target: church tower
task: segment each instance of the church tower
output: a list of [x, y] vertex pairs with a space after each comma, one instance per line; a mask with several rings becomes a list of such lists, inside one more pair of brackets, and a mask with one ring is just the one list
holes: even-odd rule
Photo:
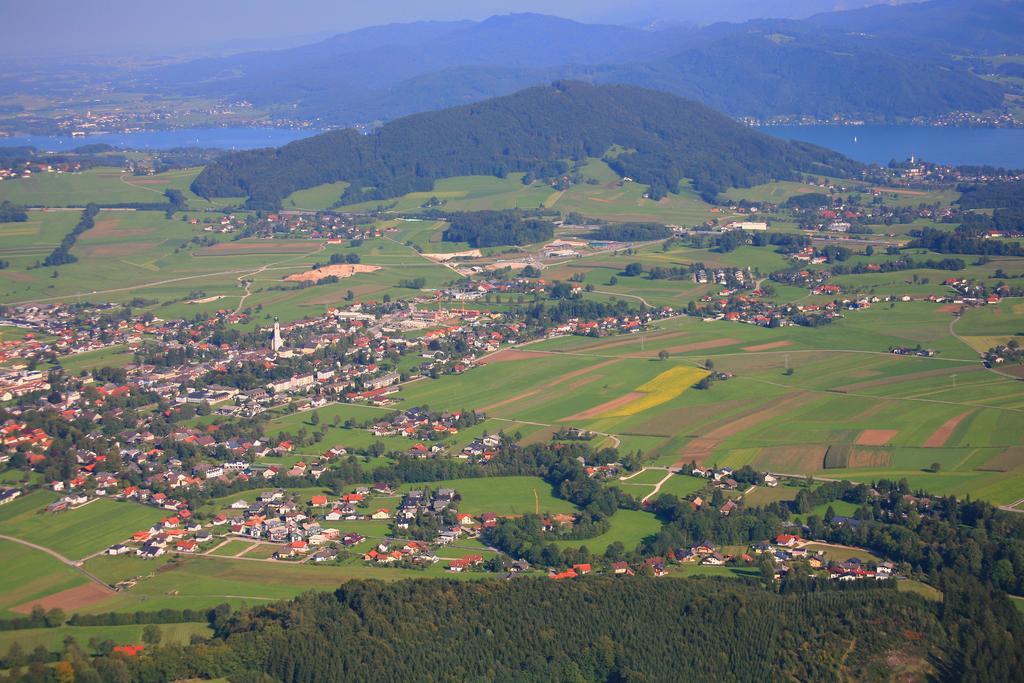
[[274, 352], [279, 351], [284, 345], [284, 343], [281, 334], [279, 319], [275, 318], [272, 335], [271, 336], [271, 347]]

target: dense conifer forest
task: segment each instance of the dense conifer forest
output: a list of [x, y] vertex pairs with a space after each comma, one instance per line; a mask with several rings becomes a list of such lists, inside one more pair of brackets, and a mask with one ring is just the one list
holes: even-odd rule
[[475, 582], [438, 580], [391, 583], [352, 581], [332, 593], [309, 594], [289, 602], [241, 611], [216, 625], [216, 640], [185, 648], [168, 646], [139, 661], [96, 660], [104, 680], [114, 680], [114, 670], [123, 668], [133, 681], [157, 681], [226, 676], [232, 681], [462, 681], [477, 680], [534, 681], [827, 680], [876, 678], [889, 669], [885, 659], [896, 654], [926, 671], [946, 666], [940, 652], [948, 637], [938, 608], [921, 597], [870, 584], [823, 587], [819, 590], [767, 591], [752, 582], [723, 579], [659, 580], [643, 577], [593, 577], [565, 583], [541, 579]]
[[615, 171], [650, 186], [650, 197], [657, 199], [677, 190], [682, 178], [692, 178], [694, 187], [708, 199], [730, 186], [748, 186], [773, 180], [798, 178], [802, 172], [847, 177], [860, 166], [839, 154], [806, 143], [788, 142], [764, 135], [702, 105], [672, 95], [630, 86], [595, 86], [577, 82], [562, 82], [475, 104], [398, 119], [367, 136], [350, 129], [330, 132], [274, 149], [255, 150], [228, 155], [206, 167], [191, 186], [199, 196], [248, 196], [250, 208], [274, 208], [292, 191], [343, 180], [350, 183], [341, 199], [345, 203], [392, 198], [412, 191], [431, 191], [436, 179], [464, 175], [506, 175], [513, 172], [542, 173], [554, 161], [603, 156], [615, 147], [624, 150], [608, 160]]

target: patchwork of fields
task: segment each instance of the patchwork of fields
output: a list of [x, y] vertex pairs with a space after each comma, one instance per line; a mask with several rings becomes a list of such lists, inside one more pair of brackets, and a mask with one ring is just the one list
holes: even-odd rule
[[[772, 329], [686, 317], [666, 318], [644, 333], [609, 338], [561, 337], [501, 351], [466, 373], [405, 383], [397, 407], [428, 405], [434, 410], [484, 409], [488, 419], [443, 441], [455, 452], [484, 433], [519, 433], [527, 443], [547, 442], [557, 430], [573, 426], [597, 432], [593, 445], [641, 452], [650, 471], [608, 482], [641, 499], [657, 492], [685, 497], [704, 488], [704, 480], [668, 472], [684, 462], [860, 482], [905, 478], [911, 487], [1012, 505], [1024, 502], [1024, 382], [981, 366], [977, 353], [1024, 333], [1024, 303], [1007, 298], [998, 305], [970, 309], [957, 319], [948, 307], [922, 301], [877, 304], [822, 327]], [[470, 249], [468, 244], [442, 242], [443, 221], [381, 220], [385, 237], [354, 245], [304, 239], [240, 239], [201, 231], [219, 208], [187, 191], [198, 168], [145, 178], [126, 177], [114, 168], [2, 184], [0, 200], [73, 208], [89, 201], [152, 202], [168, 187], [184, 191], [198, 226], [159, 211], [103, 210], [71, 250], [78, 262], [55, 269], [35, 267], [76, 224], [79, 210], [32, 209], [27, 222], [0, 224], [0, 258], [11, 264], [0, 272], [0, 301], [15, 302], [133, 301], [134, 308], [168, 320], [249, 308], [252, 327], [314, 315], [346, 301], [407, 298], [419, 292], [399, 286], [402, 280], [422, 276], [427, 291], [461, 278], [436, 257]], [[50, 549], [108, 583], [139, 579], [133, 587], [113, 594], [60, 558], [11, 540], [0, 540], [8, 576], [0, 595], [0, 612], [11, 618], [45, 597], [90, 612], [257, 604], [335, 586], [351, 578], [399, 579], [443, 575], [445, 562], [423, 570], [368, 567], [358, 556], [392, 531], [386, 522], [364, 520], [330, 523], [369, 538], [330, 566], [270, 560], [279, 547], [234, 539], [201, 556], [151, 560], [101, 555], [104, 548], [161, 519], [159, 509], [101, 499], [57, 516], [39, 511], [58, 496], [39, 490], [0, 508], [0, 533]], [[684, 225], [734, 219], [687, 188], [659, 202], [643, 198], [645, 186], [619, 182], [605, 163], [591, 159], [581, 172], [591, 181], [560, 192], [543, 183], [523, 184], [521, 175], [440, 180], [434, 191], [410, 194], [385, 204], [393, 211], [416, 211], [435, 196], [448, 211], [548, 207], [614, 221], [652, 221]], [[789, 264], [775, 249], [744, 246], [729, 252], [652, 243], [618, 252], [605, 250], [549, 266], [542, 275], [547, 281], [573, 278], [589, 288], [586, 298], [676, 308], [722, 289], [718, 286], [624, 274], [627, 264], [668, 268], [702, 263], [711, 268], [748, 268], [760, 278]], [[407, 450], [415, 441], [342, 426], [384, 416], [393, 409], [331, 403], [315, 412], [271, 412], [266, 433], [326, 430], [323, 441], [266, 463], [289, 466], [337, 444], [353, 451], [380, 441], [389, 449]], [[461, 495], [460, 512], [512, 515], [579, 511], [541, 478], [526, 476], [451, 480], [404, 485], [401, 489], [454, 487]], [[923, 296], [946, 293], [944, 271], [916, 270], [835, 277], [845, 294]], [[618, 510], [607, 532], [591, 539], [556, 543], [600, 553], [615, 542], [630, 550], [661, 527], [647, 511]], [[328, 284], [298, 288], [283, 278], [350, 253], [378, 269]], [[120, 346], [61, 359], [68, 372], [132, 363], [132, 352]], [[344, 182], [294, 193], [284, 201], [284, 209], [319, 210], [339, 202]], [[728, 198], [780, 202], [810, 187], [792, 182], [730, 191]], [[18, 635], [23, 645], [56, 648], [66, 634], [83, 640], [102, 632], [68, 628]], [[1020, 260], [998, 257], [968, 265], [962, 276], [990, 281], [998, 268], [1018, 272]], [[770, 300], [821, 305], [833, 300], [796, 287], [776, 285]], [[794, 486], [752, 490], [746, 503], [759, 506], [796, 497]], [[207, 517], [256, 492], [217, 497], [196, 511]], [[205, 625], [164, 626], [165, 640], [182, 643]], [[477, 540], [465, 540], [444, 555], [494, 554]], [[894, 356], [888, 349], [919, 344], [936, 351], [935, 357]], [[138, 642], [139, 626], [101, 631], [119, 642]], [[520, 258], [521, 250], [482, 249], [486, 259]], [[687, 567], [685, 574], [730, 573], [722, 567]], [[509, 310], [506, 302], [473, 302], [478, 309]], [[892, 244], [906, 240], [908, 226], [893, 226]], [[294, 489], [303, 500], [330, 489]], [[395, 507], [396, 497], [371, 499], [374, 506]], [[712, 371], [730, 376], [697, 388]], [[368, 470], [392, 461], [374, 457], [363, 463]], [[422, 359], [403, 356], [402, 372]], [[854, 511], [836, 502], [837, 515]], [[0, 328], [0, 341], [15, 333]], [[377, 208], [376, 202], [347, 209]]]

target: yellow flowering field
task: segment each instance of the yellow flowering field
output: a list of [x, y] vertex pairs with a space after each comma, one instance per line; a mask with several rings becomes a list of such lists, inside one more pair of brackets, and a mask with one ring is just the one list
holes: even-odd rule
[[679, 366], [663, 372], [634, 390], [635, 392], [645, 395], [602, 414], [600, 418], [613, 417], [626, 417], [634, 415], [667, 402], [679, 396], [710, 373], [698, 368]]

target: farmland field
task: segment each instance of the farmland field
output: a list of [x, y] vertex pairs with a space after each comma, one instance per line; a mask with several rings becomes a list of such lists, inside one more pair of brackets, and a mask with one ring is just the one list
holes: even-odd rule
[[618, 542], [622, 543], [627, 551], [631, 550], [646, 537], [655, 535], [661, 529], [661, 524], [653, 514], [644, 511], [618, 510], [610, 519], [611, 529], [605, 533], [590, 539], [563, 541], [555, 542], [560, 548], [586, 546], [591, 553], [603, 553], [610, 544]]
[[[193, 554], [175, 551], [173, 539], [159, 559], [102, 552], [172, 513], [95, 495], [84, 507], [45, 514], [57, 478], [92, 496], [103, 458], [72, 485], [52, 451], [25, 464], [13, 444], [0, 483], [28, 492], [0, 508], [0, 534], [54, 551], [71, 563], [22, 543], [0, 539], [9, 577], [0, 594], [0, 613], [13, 618], [36, 604], [90, 613], [266, 604], [355, 579], [484, 578], [484, 570], [447, 573], [447, 562], [471, 554], [494, 558], [497, 538], [471, 533], [435, 551], [442, 561], [425, 568], [375, 566], [362, 555], [406, 532], [393, 521], [403, 494], [415, 489], [455, 488], [461, 514], [510, 516], [594, 512], [613, 486], [643, 502], [639, 510], [615, 509], [605, 534], [553, 543], [561, 551], [585, 546], [595, 557], [620, 543], [629, 555], [663, 528], [651, 507], [659, 495], [710, 500], [714, 482], [682, 473], [685, 464], [773, 472], [782, 480], [778, 487], [744, 485], [724, 495], [747, 509], [783, 503], [825, 480], [904, 481], [911, 490], [983, 500], [1020, 512], [1024, 509], [1024, 384], [1019, 366], [985, 367], [978, 354], [1024, 335], [1024, 303], [1016, 297], [971, 306], [945, 282], [952, 274], [991, 287], [1024, 277], [1021, 257], [942, 254], [905, 246], [923, 227], [952, 227], [915, 213], [861, 235], [831, 236], [805, 231], [799, 214], [750, 209], [744, 202], [780, 203], [822, 189], [810, 183], [776, 182], [728, 191], [712, 206], [684, 179], [676, 192], [652, 201], [645, 185], [621, 178], [601, 159], [590, 158], [573, 170], [583, 179], [562, 190], [519, 173], [441, 179], [431, 191], [335, 208], [348, 185], [342, 181], [293, 192], [280, 205], [280, 222], [231, 198], [209, 202], [188, 190], [200, 168], [136, 177], [113, 167], [3, 182], [0, 197], [31, 206], [25, 222], [0, 223], [0, 296], [12, 325], [31, 325], [39, 304], [64, 304], [75, 314], [102, 303], [101, 316], [145, 317], [146, 325], [73, 355], [45, 351], [30, 364], [4, 354], [2, 366], [84, 378], [76, 400], [60, 390], [37, 391], [2, 419], [13, 434], [38, 410], [61, 450], [74, 431], [88, 434], [89, 448], [74, 453], [79, 467], [95, 454], [133, 453], [131, 482], [179, 499], [214, 536]], [[290, 556], [284, 544], [240, 537], [213, 515], [243, 516], [262, 491], [280, 487], [299, 509], [278, 517], [367, 537], [325, 562]], [[579, 459], [596, 478], [594, 504], [575, 506], [551, 473], [511, 459], [508, 441], [493, 453], [453, 458], [475, 439], [500, 433], [556, 453], [583, 437], [592, 449], [618, 449]], [[451, 212], [516, 208], [560, 213], [552, 241], [484, 246], [444, 240]], [[221, 384], [250, 392], [273, 378], [329, 369], [336, 375], [300, 396], [274, 389], [261, 414], [186, 403], [185, 390]], [[438, 413], [478, 410], [485, 414], [475, 425], [378, 438], [365, 425], [416, 406]], [[723, 305], [738, 280], [752, 284], [730, 306], [769, 304], [838, 313], [827, 325], [789, 313], [737, 323], [717, 314], [681, 315], [692, 304]], [[797, 235], [803, 244], [848, 246], [829, 266], [838, 292], [825, 295], [781, 280], [805, 267], [790, 252]], [[0, 655], [15, 637], [26, 647], [61, 648], [65, 637], [138, 642], [141, 626], [0, 631]], [[82, 204], [163, 202], [167, 188], [181, 190], [189, 206], [168, 217], [163, 210], [103, 209], [67, 250], [67, 264], [41, 267], [78, 223]], [[355, 506], [360, 517], [386, 509], [390, 519], [324, 520], [324, 507], [309, 508], [314, 494], [331, 500], [387, 476], [396, 493], [370, 495]], [[734, 247], [705, 229], [754, 217], [786, 240], [739, 239]], [[318, 460], [332, 446], [349, 452], [305, 476], [254, 483], [233, 473], [251, 463], [247, 477]], [[674, 230], [619, 242], [600, 238], [593, 224], [653, 222]], [[671, 566], [671, 576], [761, 577], [756, 567]], [[888, 193], [885, 201], [907, 209], [927, 200], [947, 207], [960, 195], [949, 190], [924, 194]], [[287, 278], [328, 265], [349, 265], [352, 277], [297, 282]], [[395, 394], [351, 397], [392, 369], [400, 375]], [[789, 519], [855, 514], [859, 506], [839, 499]], [[162, 626], [167, 643], [209, 634], [204, 623]], [[0, 354], [24, 343], [29, 327], [0, 326]], [[252, 450], [202, 443], [217, 433], [261, 440]], [[146, 348], [155, 340], [182, 353], [177, 371], [164, 373], [166, 359]], [[830, 559], [880, 559], [863, 550], [822, 546]], [[434, 462], [404, 455], [418, 442], [444, 447]], [[289, 340], [284, 349], [268, 348], [267, 330], [278, 318]], [[920, 267], [920, 260], [964, 257], [959, 271]], [[541, 577], [560, 562], [548, 548], [527, 574]], [[619, 321], [625, 303], [633, 315], [660, 308], [648, 326]], [[203, 484], [200, 465], [230, 462], [229, 473]], [[696, 281], [697, 266], [730, 274], [723, 284]], [[130, 396], [106, 391], [151, 372], [160, 378], [133, 384]], [[545, 476], [480, 476], [496, 463], [505, 471]], [[589, 466], [616, 462], [624, 467], [608, 478]], [[45, 346], [58, 337], [41, 324], [34, 337]], [[707, 529], [734, 520], [707, 510]], [[587, 336], [571, 333], [573, 323], [597, 321]], [[161, 321], [189, 321], [165, 337]], [[310, 213], [336, 208], [357, 215], [325, 217]], [[233, 211], [239, 222], [221, 232], [220, 219]], [[908, 255], [919, 262], [911, 269], [895, 261]], [[696, 524], [678, 542], [695, 541]], [[573, 283], [570, 295], [550, 284]]]
[[[3, 517], [3, 533], [47, 547], [71, 559], [80, 559], [90, 554], [101, 551], [111, 544], [124, 540], [137, 530], [146, 529], [165, 515], [160, 510], [131, 503], [117, 502], [99, 499], [76, 509], [55, 513], [48, 513], [36, 504], [15, 515]], [[41, 500], [34, 495], [24, 499], [36, 498], [31, 502], [38, 504]]]
[[423, 488], [434, 490], [441, 488], [453, 488], [460, 494], [462, 499], [458, 506], [459, 512], [477, 515], [486, 512], [492, 512], [499, 515], [519, 515], [531, 513], [535, 511], [557, 513], [572, 512], [576, 509], [570, 502], [553, 497], [551, 485], [536, 477], [485, 477], [472, 479], [463, 479], [403, 485], [400, 491]]
[[5, 182], [0, 185], [0, 200], [31, 206], [64, 207], [80, 207], [92, 202], [108, 204], [141, 203], [163, 203], [167, 199], [162, 195], [166, 189], [176, 189], [183, 192], [191, 208], [212, 208], [229, 204], [231, 200], [219, 199], [212, 202], [201, 198], [192, 193], [188, 187], [201, 168], [179, 169], [149, 176], [135, 176], [125, 173], [120, 168], [98, 167], [75, 173], [38, 173], [31, 177]]
[[88, 579], [80, 573], [44, 552], [30, 548], [16, 542], [0, 539], [0, 551], [4, 559], [4, 580], [3, 587], [0, 591], [0, 611], [9, 617], [16, 616], [11, 609], [50, 595], [88, 583]]
[[[73, 638], [85, 648], [91, 639], [112, 640], [116, 645], [141, 644], [144, 625], [96, 626], [90, 627], [65, 625], [57, 628], [42, 628], [0, 632], [0, 652], [6, 653], [12, 643], [17, 642], [28, 652], [40, 645], [53, 653], [62, 650], [66, 638]], [[208, 625], [198, 623], [160, 624], [161, 643], [187, 645], [193, 635], [208, 637], [212, 631]]]

